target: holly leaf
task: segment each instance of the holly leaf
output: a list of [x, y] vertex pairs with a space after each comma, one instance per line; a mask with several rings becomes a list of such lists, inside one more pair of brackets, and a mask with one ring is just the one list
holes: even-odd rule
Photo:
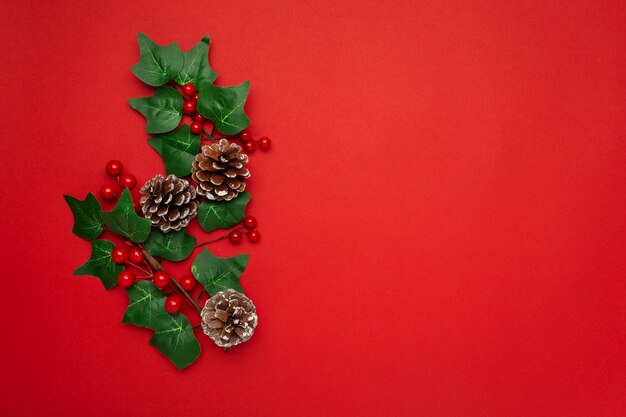
[[138, 42], [140, 49], [140, 59], [136, 64], [131, 67], [131, 71], [142, 81], [147, 84], [156, 87], [163, 85], [174, 78], [182, 69], [184, 62], [183, 54], [178, 45], [174, 43], [164, 46], [159, 46], [144, 34], [138, 32]]
[[183, 53], [184, 57], [184, 64], [181, 70], [175, 78], [175, 82], [182, 86], [188, 83], [192, 83], [197, 88], [199, 88], [201, 83], [211, 83], [216, 79], [218, 74], [210, 67], [208, 59], [208, 51], [210, 44], [210, 39], [208, 34], [189, 51]]
[[146, 119], [146, 132], [151, 133], [163, 133], [168, 132], [176, 128], [182, 119], [182, 109], [183, 99], [180, 93], [176, 89], [169, 87], [158, 87], [154, 95], [150, 97], [130, 99], [128, 102], [131, 107], [141, 113]]
[[229, 228], [240, 222], [244, 219], [245, 209], [247, 204], [251, 198], [251, 194], [246, 191], [242, 192], [235, 199], [228, 201], [218, 201], [206, 200], [201, 203], [198, 210], [198, 219], [201, 226], [207, 233], [219, 228]]
[[102, 212], [102, 218], [110, 231], [116, 234], [127, 238], [135, 242], [141, 242], [145, 241], [149, 234], [151, 229], [151, 221], [136, 214], [129, 189], [127, 187], [122, 193], [115, 207], [112, 211]]
[[200, 282], [208, 293], [213, 295], [220, 291], [231, 288], [244, 293], [239, 281], [249, 259], [249, 255], [245, 254], [229, 258], [224, 258], [218, 257], [211, 253], [208, 249], [205, 249], [197, 255], [191, 267], [192, 273], [198, 282]]
[[64, 199], [70, 208], [74, 217], [74, 226], [72, 232], [79, 237], [90, 240], [97, 238], [103, 232], [103, 223], [101, 217], [101, 208], [99, 202], [92, 193], [88, 193], [84, 200], [80, 200], [68, 195], [64, 195]]
[[190, 174], [193, 161], [200, 148], [200, 136], [191, 134], [190, 130], [188, 125], [182, 125], [178, 130], [164, 134], [155, 136], [148, 140], [149, 145], [158, 152], [163, 158], [167, 175], [173, 174], [179, 177], [183, 177]]
[[215, 127], [222, 133], [226, 135], [233, 135], [238, 133], [245, 129], [251, 123], [244, 111], [244, 105], [248, 95], [249, 87], [250, 83], [247, 81], [239, 85], [231, 87], [220, 87], [206, 83], [201, 86], [197, 107], [198, 112], [202, 115], [215, 123]]
[[113, 288], [117, 283], [117, 276], [124, 270], [124, 266], [116, 264], [111, 258], [111, 251], [115, 248], [115, 244], [107, 240], [91, 240], [91, 255], [88, 261], [75, 270], [73, 274], [78, 276], [85, 275], [95, 276], [101, 280], [107, 290]]
[[152, 256], [164, 258], [171, 261], [180, 261], [187, 258], [191, 254], [195, 247], [196, 243], [196, 239], [184, 230], [177, 231], [166, 233], [161, 232], [158, 228], [153, 228], [148, 238], [145, 243], [145, 248]]
[[156, 331], [149, 342], [168, 358], [179, 369], [185, 368], [196, 360], [200, 352], [200, 347], [187, 317], [180, 313], [173, 315], [168, 314], [164, 308], [166, 297], [161, 290], [157, 289], [152, 282], [144, 280], [136, 283], [126, 291], [129, 297], [129, 305], [121, 322], [148, 328]]

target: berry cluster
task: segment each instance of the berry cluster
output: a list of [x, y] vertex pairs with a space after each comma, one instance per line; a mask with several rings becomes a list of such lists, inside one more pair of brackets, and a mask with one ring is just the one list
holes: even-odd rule
[[117, 178], [117, 183], [113, 183], [111, 182], [103, 184], [100, 188], [99, 192], [101, 197], [104, 201], [111, 202], [115, 200], [119, 195], [120, 191], [126, 188], [132, 190], [137, 184], [137, 178], [132, 174], [123, 172], [123, 166], [121, 162], [117, 160], [111, 160], [106, 164], [105, 169], [107, 174], [112, 177]]
[[262, 137], [255, 141], [247, 131], [243, 131], [243, 132], [239, 134], [238, 139], [242, 141], [244, 148], [248, 154], [252, 153], [256, 151], [257, 147], [263, 151], [268, 151], [271, 147], [271, 140], [267, 137]]
[[[243, 227], [249, 231], [245, 232], [248, 239], [251, 243], [258, 243], [261, 236], [259, 232], [256, 228], [257, 224], [257, 221], [255, 217], [249, 215], [244, 217], [243, 223]], [[228, 233], [228, 238], [231, 243], [236, 244], [240, 243], [243, 237], [244, 229], [235, 229]]]

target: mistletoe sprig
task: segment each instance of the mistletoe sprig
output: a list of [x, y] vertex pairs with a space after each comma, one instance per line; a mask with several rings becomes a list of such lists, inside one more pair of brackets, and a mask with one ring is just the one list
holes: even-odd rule
[[[158, 174], [143, 185], [134, 199], [131, 190], [137, 186], [136, 178], [124, 170], [121, 162], [112, 159], [106, 166], [106, 173], [119, 181], [99, 188], [103, 202], [116, 203], [110, 211], [105, 209], [91, 192], [82, 200], [66, 195], [65, 199], [74, 217], [73, 233], [91, 242], [91, 257], [74, 271], [74, 275], [90, 275], [99, 278], [107, 290], [118, 286], [126, 290], [130, 302], [121, 322], [151, 329], [153, 333], [150, 343], [181, 369], [193, 363], [200, 355], [200, 344], [193, 330], [199, 328], [224, 350], [251, 339], [258, 322], [256, 307], [244, 293], [240, 280], [248, 262], [249, 254], [221, 259], [205, 248], [197, 254], [190, 267], [190, 274], [177, 280], [166, 270], [165, 262], [181, 262], [189, 259], [195, 249], [225, 238], [238, 244], [245, 233], [251, 243], [260, 241], [256, 218], [246, 215], [246, 208], [252, 196], [246, 189], [248, 155], [258, 148], [268, 151], [271, 145], [269, 138], [252, 139], [246, 130], [251, 122], [243, 109], [249, 92], [249, 82], [229, 87], [216, 86], [217, 73], [209, 66], [208, 53], [210, 40], [207, 35], [189, 51], [183, 53], [177, 43], [161, 46], [139, 32], [140, 59], [131, 70], [141, 81], [156, 88], [153, 96], [128, 100], [130, 105], [146, 118], [146, 132], [154, 135], [147, 142], [163, 159], [166, 176]], [[197, 221], [205, 232], [228, 229], [219, 237], [201, 243], [185, 229], [193, 221]], [[200, 326], [192, 326], [189, 317], [182, 312], [186, 308], [199, 314]], [[109, 234], [114, 241], [100, 238], [103, 233]], [[210, 125], [210, 133], [204, 126]]]

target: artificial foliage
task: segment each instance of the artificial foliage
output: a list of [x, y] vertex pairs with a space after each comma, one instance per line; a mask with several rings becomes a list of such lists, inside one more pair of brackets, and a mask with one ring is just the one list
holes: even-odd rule
[[[245, 294], [240, 281], [250, 257], [245, 253], [225, 259], [217, 256], [205, 246], [223, 239], [239, 245], [246, 235], [248, 243], [258, 243], [260, 239], [256, 218], [245, 213], [251, 197], [246, 181], [252, 176], [246, 165], [255, 149], [269, 150], [272, 142], [265, 136], [255, 141], [247, 130], [250, 120], [244, 110], [250, 87], [248, 80], [236, 86], [216, 86], [217, 73], [210, 66], [208, 56], [210, 37], [205, 35], [190, 51], [182, 51], [178, 44], [159, 45], [144, 34], [138, 33], [139, 61], [130, 69], [139, 80], [155, 88], [152, 96], [129, 99], [129, 106], [145, 118], [145, 130], [149, 135], [148, 144], [163, 161], [163, 172], [156, 173], [139, 187], [135, 176], [128, 172], [119, 160], [110, 160], [105, 167], [106, 174], [118, 181], [102, 184], [99, 189], [100, 200], [90, 192], [82, 200], [66, 194], [65, 199], [74, 218], [73, 234], [91, 243], [91, 255], [73, 274], [97, 277], [108, 291], [118, 286], [126, 291], [129, 303], [121, 322], [149, 329], [152, 333], [149, 343], [164, 355], [179, 369], [187, 367], [199, 357], [203, 342], [196, 335], [204, 333], [206, 339], [225, 350], [249, 340], [253, 335], [258, 322], [256, 306]], [[167, 262], [188, 262], [189, 274], [177, 279], [167, 271]], [[186, 228], [197, 221], [204, 233], [219, 233], [218, 237], [193, 236]]]

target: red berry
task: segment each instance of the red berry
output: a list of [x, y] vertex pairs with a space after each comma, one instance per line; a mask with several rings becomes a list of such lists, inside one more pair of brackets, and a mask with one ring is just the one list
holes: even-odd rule
[[197, 91], [194, 95], [193, 93], [192, 99], [196, 102], [197, 102], [199, 97], [199, 93]]
[[129, 251], [128, 256], [128, 260], [133, 263], [136, 264], [142, 263], [144, 260], [144, 256], [141, 250], [137, 248], [133, 248]]
[[161, 289], [166, 287], [170, 282], [170, 278], [169, 274], [164, 271], [158, 271], [154, 274], [153, 278], [153, 282], [156, 287]]
[[243, 132], [239, 134], [239, 139], [245, 142], [249, 141], [251, 139], [251, 135], [246, 131]]
[[196, 91], [194, 86], [192, 83], [188, 83], [188, 84], [183, 85], [182, 90], [185, 96], [186, 95], [188, 97], [192, 97]]
[[188, 292], [192, 291], [196, 284], [196, 282], [195, 278], [191, 275], [186, 275], [180, 280], [180, 284], [183, 289]]
[[199, 113], [195, 113], [193, 116], [193, 120], [200, 123], [204, 123], [207, 119]]
[[264, 151], [268, 151], [270, 149], [271, 145], [271, 140], [267, 137], [263, 137], [258, 140], [258, 145], [260, 149]]
[[130, 271], [126, 270], [123, 270], [118, 276], [117, 282], [120, 287], [125, 289], [130, 287], [135, 283], [136, 279], [136, 277], [134, 273]]
[[115, 200], [118, 194], [118, 188], [115, 184], [107, 183], [108, 184], [103, 184], [100, 188], [99, 192], [103, 200], [109, 202]]
[[244, 227], [248, 229], [253, 229], [256, 227], [257, 223], [256, 218], [252, 216], [245, 216], [243, 223], [244, 223]]
[[233, 231], [229, 233], [228, 238], [229, 239], [231, 243], [235, 244], [239, 243], [242, 239], [242, 234], [241, 232], [237, 230], [233, 230]]
[[124, 264], [127, 262], [129, 255], [128, 250], [124, 247], [120, 246], [116, 246], [112, 251], [111, 254], [111, 259], [117, 264]]
[[261, 237], [259, 232], [257, 231], [259, 230], [253, 230], [246, 233], [249, 241], [252, 243], [258, 243]]
[[250, 141], [244, 143], [244, 148], [245, 148], [247, 153], [254, 153], [257, 147], [257, 145], [255, 141], [250, 140]]
[[137, 182], [136, 177], [133, 175], [128, 173], [124, 173], [120, 175], [119, 180], [120, 186], [123, 188], [133, 189], [136, 186]]
[[202, 124], [196, 121], [195, 121], [190, 124], [190, 129], [191, 133], [198, 135], [202, 133], [203, 129]]
[[106, 164], [105, 169], [106, 171], [109, 176], [116, 177], [120, 175], [123, 169], [123, 166], [121, 162], [117, 160], [111, 160]]
[[170, 314], [175, 314], [179, 312], [181, 308], [182, 302], [182, 298], [177, 294], [173, 294], [169, 296], [168, 296], [165, 302], [165, 310]]
[[190, 100], [186, 100], [188, 101], [184, 101], [183, 106], [183, 112], [190, 115], [194, 113], [196, 109], [196, 105], [194, 101]]

